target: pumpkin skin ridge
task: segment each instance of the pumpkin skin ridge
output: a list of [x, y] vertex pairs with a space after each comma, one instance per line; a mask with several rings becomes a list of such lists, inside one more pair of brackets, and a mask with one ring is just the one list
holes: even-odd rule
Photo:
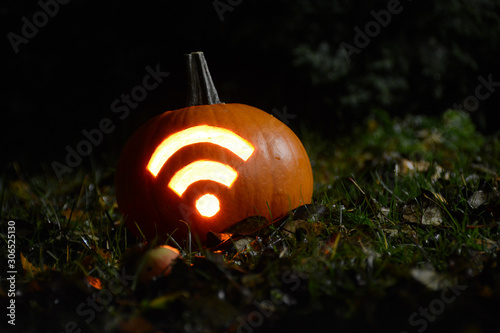
[[[168, 221], [169, 227], [164, 226], [165, 217], [170, 215], [175, 219], [183, 219], [182, 215], [175, 211], [177, 204], [184, 200], [166, 192], [166, 177], [161, 175], [168, 171], [169, 160], [155, 179], [146, 169], [146, 164], [158, 143], [170, 135], [184, 129], [203, 124], [227, 128], [250, 142], [256, 149], [246, 162], [234, 157], [239, 166], [234, 167], [239, 173], [237, 179], [230, 189], [221, 187], [221, 194], [227, 202], [235, 202], [229, 207], [220, 207], [228, 210], [228, 214], [219, 214], [221, 219], [234, 213], [238, 220], [219, 221], [215, 227], [206, 222], [211, 219], [200, 222], [200, 226], [194, 225], [202, 219], [195, 216], [191, 223], [192, 231], [198, 234], [202, 242], [209, 230], [219, 232], [247, 217], [259, 214], [272, 221], [285, 215], [292, 209], [311, 202], [312, 192], [312, 172], [307, 154], [300, 141], [292, 131], [278, 120], [264, 111], [242, 104], [212, 104], [214, 105], [193, 106], [163, 113], [149, 120], [137, 130], [124, 147], [117, 171], [117, 200], [121, 211], [123, 206], [138, 205], [137, 201], [147, 201], [144, 206], [147, 213], [141, 213], [141, 208], [135, 207], [122, 209], [132, 215], [132, 220], [142, 220], [139, 224], [147, 239], [157, 232], [151, 225], [158, 223], [160, 235], [178, 229], [174, 236], [183, 237], [187, 231], [185, 223]], [[209, 154], [213, 154], [212, 160], [226, 163], [228, 157], [233, 153], [224, 148], [213, 144], [202, 146], [205, 143], [198, 145]], [[171, 158], [179, 165], [186, 164], [199, 159], [191, 156], [187, 145], [175, 153]], [[273, 140], [278, 140], [282, 146], [283, 152], [277, 155], [282, 161], [275, 158], [277, 153], [273, 146]], [[126, 178], [133, 178], [130, 174], [135, 175], [136, 179], [129, 180], [132, 184], [127, 192], [128, 181], [122, 182]], [[197, 187], [203, 188], [204, 184], [193, 184], [188, 187], [187, 192]], [[257, 204], [263, 197], [270, 201]], [[133, 164], [124, 168], [123, 163]], [[276, 191], [280, 192], [279, 196], [274, 195]], [[272, 207], [270, 212], [266, 204]], [[131, 154], [135, 157], [122, 156]], [[226, 156], [222, 158], [222, 150]], [[246, 165], [252, 163], [251, 168]], [[292, 191], [288, 190], [299, 187]]]

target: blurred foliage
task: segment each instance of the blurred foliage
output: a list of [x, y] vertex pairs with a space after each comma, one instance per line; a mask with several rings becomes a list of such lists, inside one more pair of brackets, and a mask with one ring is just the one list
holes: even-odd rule
[[[493, 82], [500, 81], [498, 58], [500, 50], [500, 1], [445, 0], [437, 2], [401, 1], [402, 12], [391, 16], [390, 23], [371, 38], [369, 44], [347, 58], [340, 44], [355, 45], [356, 27], [364, 31], [367, 23], [374, 22], [373, 12], [387, 10], [388, 1], [306, 0], [243, 1], [225, 12], [222, 22], [211, 1], [191, 0], [172, 3], [149, 1], [137, 5], [114, 1], [101, 3], [98, 8], [85, 1], [77, 1], [61, 7], [60, 13], [15, 55], [6, 39], [6, 60], [2, 63], [3, 79], [7, 89], [0, 90], [0, 98], [6, 102], [6, 111], [0, 126], [0, 167], [15, 160], [27, 167], [39, 168], [39, 163], [65, 159], [67, 145], [73, 147], [83, 138], [81, 130], [94, 128], [106, 117], [116, 120], [116, 128], [94, 152], [108, 154], [110, 160], [116, 158], [123, 144], [139, 125], [161, 112], [182, 107], [185, 95], [183, 54], [200, 50], [205, 52], [215, 84], [223, 101], [249, 104], [271, 113], [286, 106], [289, 114], [297, 116], [288, 125], [299, 133], [303, 126], [319, 132], [324, 136], [337, 137], [349, 133], [375, 109], [383, 109], [392, 115], [416, 114], [437, 115], [474, 94], [480, 76], [492, 75]], [[144, 67], [157, 65], [172, 74], [129, 114], [127, 119], [117, 119], [110, 106], [113, 101], [139, 84], [146, 73]], [[38, 6], [25, 0], [5, 4], [0, 12], [4, 21], [4, 35], [21, 30], [23, 16], [30, 18]], [[496, 116], [500, 94], [493, 92], [470, 117], [481, 132], [497, 130]]]
[[[340, 45], [346, 43], [355, 46], [355, 26], [364, 31], [366, 24], [375, 20], [370, 11], [378, 12], [387, 9], [387, 1], [356, 2], [341, 0], [308, 2], [304, 0], [296, 0], [292, 6], [297, 22], [288, 24], [294, 30], [289, 32], [298, 42], [293, 45], [294, 63], [308, 79], [316, 91], [315, 95], [321, 104], [335, 113], [336, 120], [348, 120], [344, 126], [352, 126], [351, 122], [374, 108], [382, 108], [396, 115], [406, 113], [434, 114], [445, 110], [474, 92], [479, 77], [499, 70], [494, 57], [500, 50], [500, 3], [496, 1], [471, 1], [451, 0], [435, 2], [417, 2], [401, 1], [402, 12], [393, 14], [387, 26], [380, 29], [380, 33], [370, 38], [369, 44], [348, 58]], [[476, 116], [482, 127], [497, 130], [484, 122], [485, 114], [497, 111], [484, 102]]]

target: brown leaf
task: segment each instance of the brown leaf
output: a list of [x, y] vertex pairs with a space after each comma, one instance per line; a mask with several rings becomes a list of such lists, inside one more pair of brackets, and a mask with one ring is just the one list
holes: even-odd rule
[[13, 194], [18, 197], [24, 200], [28, 201], [35, 200], [37, 197], [33, 191], [31, 189], [30, 185], [26, 182], [22, 180], [16, 180], [9, 183], [9, 187]]
[[90, 286], [91, 286], [96, 289], [101, 290], [102, 288], [102, 283], [100, 279], [95, 277], [90, 276], [86, 276], [86, 280]]
[[443, 221], [443, 214], [440, 205], [446, 204], [446, 200], [439, 194], [430, 191], [422, 190], [422, 194], [417, 197], [406, 202], [402, 208], [401, 212], [403, 221], [411, 223], [434, 226], [441, 225]]
[[206, 246], [210, 248], [218, 246], [224, 243], [229, 241], [233, 235], [234, 234], [228, 233], [218, 233], [210, 231], [207, 235], [207, 239]]
[[125, 320], [120, 323], [119, 332], [122, 333], [137, 333], [141, 332], [148, 333], [161, 333], [164, 332], [154, 327], [151, 322], [146, 319], [138, 314], [135, 314], [130, 317], [126, 318]]
[[44, 265], [43, 269], [35, 266], [26, 259], [26, 258], [21, 251], [20, 255], [21, 257], [21, 262], [22, 266], [25, 271], [26, 276], [31, 279], [32, 278], [37, 274], [41, 272], [42, 270], [46, 270], [47, 268], [48, 267]]
[[323, 223], [319, 222], [309, 222], [305, 220], [299, 220], [295, 220], [289, 221], [283, 225], [283, 230], [285, 235], [289, 237], [294, 237], [296, 232], [301, 229], [303, 229], [307, 236], [318, 236], [323, 232], [325, 228]]
[[426, 161], [413, 161], [403, 158], [402, 159], [400, 163], [400, 173], [403, 174], [411, 174], [417, 172], [425, 172], [429, 169], [430, 163]]

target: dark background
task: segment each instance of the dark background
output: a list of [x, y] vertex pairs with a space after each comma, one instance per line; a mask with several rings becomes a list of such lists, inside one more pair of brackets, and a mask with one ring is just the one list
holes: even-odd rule
[[[364, 30], [366, 24], [374, 20], [370, 12], [387, 9], [387, 1], [345, 1], [267, 0], [219, 1], [236, 4], [220, 18], [212, 0], [152, 1], [130, 2], [73, 0], [59, 7], [59, 12], [15, 53], [6, 35], [10, 32], [21, 35], [24, 15], [31, 23], [35, 13], [42, 9], [36, 1], [3, 1], [1, 7], [1, 66], [0, 169], [9, 169], [15, 161], [23, 170], [51, 172], [51, 161], [64, 162], [67, 144], [74, 148], [83, 137], [82, 130], [96, 128], [102, 118], [111, 118], [116, 126], [84, 161], [83, 166], [92, 161], [112, 166], [124, 142], [144, 121], [164, 111], [183, 107], [185, 98], [185, 72], [183, 54], [203, 50], [222, 101], [248, 104], [272, 113], [273, 108], [295, 115], [288, 125], [299, 134], [307, 128], [329, 139], [349, 134], [351, 129], [378, 107], [400, 117], [407, 113], [437, 115], [472, 94], [479, 83], [477, 77], [492, 74], [493, 81], [500, 82], [500, 1], [401, 1], [402, 12], [391, 17], [391, 21], [357, 54], [352, 54], [350, 64], [338, 46], [343, 42], [354, 45], [355, 27]], [[110, 104], [123, 93], [129, 94], [132, 88], [142, 83], [146, 66], [155, 67], [171, 74], [123, 121], [111, 109]], [[471, 114], [478, 128], [485, 133], [496, 132], [499, 111], [500, 91], [496, 91]]]

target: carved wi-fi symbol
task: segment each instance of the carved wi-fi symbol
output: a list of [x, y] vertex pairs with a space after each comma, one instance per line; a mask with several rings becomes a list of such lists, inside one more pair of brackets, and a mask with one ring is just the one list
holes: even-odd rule
[[[255, 149], [248, 141], [228, 129], [213, 126], [203, 125], [187, 128], [168, 137], [156, 148], [149, 161], [147, 168], [154, 177], [156, 177], [166, 162], [180, 149], [186, 146], [198, 143], [211, 143], [220, 146], [229, 150], [245, 161], [252, 155]], [[204, 180], [208, 180], [220, 183], [230, 188], [238, 176], [238, 172], [231, 167], [220, 162], [208, 160], [199, 160], [189, 164], [175, 173], [170, 180], [168, 185], [180, 198], [190, 185], [198, 181]], [[204, 194], [196, 200], [196, 208], [201, 215], [207, 217], [213, 217], [220, 209], [219, 200], [214, 194]]]

